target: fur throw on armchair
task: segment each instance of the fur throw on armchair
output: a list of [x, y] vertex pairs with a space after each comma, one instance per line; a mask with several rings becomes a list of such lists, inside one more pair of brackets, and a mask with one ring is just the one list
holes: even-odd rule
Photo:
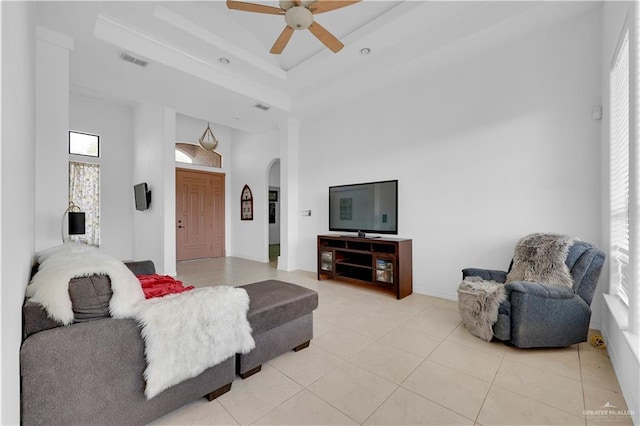
[[458, 311], [464, 325], [472, 334], [486, 341], [491, 341], [493, 336], [492, 326], [498, 320], [498, 312], [500, 304], [507, 299], [504, 284], [493, 281], [485, 281], [478, 277], [468, 277], [463, 280], [458, 289]]
[[[568, 252], [575, 239], [564, 235], [534, 233], [521, 238], [516, 246], [511, 269], [507, 275], [506, 282], [517, 281], [528, 281], [551, 285], [573, 287], [573, 280], [569, 270], [565, 263]], [[507, 299], [504, 284], [491, 281], [485, 281], [478, 277], [468, 277], [463, 280], [458, 289], [458, 310], [464, 326], [474, 335], [487, 341], [491, 341], [493, 334], [493, 325], [497, 322], [499, 305]]]
[[535, 233], [526, 236], [519, 240], [515, 249], [512, 268], [508, 274], [506, 281], [528, 281], [546, 284], [573, 287], [573, 280], [569, 270], [565, 263], [568, 252], [575, 239], [565, 235]]

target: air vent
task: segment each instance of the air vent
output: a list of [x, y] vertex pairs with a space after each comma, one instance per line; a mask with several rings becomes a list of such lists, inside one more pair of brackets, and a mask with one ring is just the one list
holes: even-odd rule
[[268, 106], [260, 103], [256, 103], [254, 106], [254, 107], [264, 111], [268, 111], [271, 107]]
[[125, 53], [123, 53], [119, 56], [122, 60], [142, 67], [146, 67], [148, 64], [148, 62]]

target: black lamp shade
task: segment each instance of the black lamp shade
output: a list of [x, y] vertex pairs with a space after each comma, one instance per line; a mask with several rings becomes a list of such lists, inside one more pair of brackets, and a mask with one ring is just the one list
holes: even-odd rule
[[68, 235], [78, 235], [85, 234], [85, 212], [68, 212]]

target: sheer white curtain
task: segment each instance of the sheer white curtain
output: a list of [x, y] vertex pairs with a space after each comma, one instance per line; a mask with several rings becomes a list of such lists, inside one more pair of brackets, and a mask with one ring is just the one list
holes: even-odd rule
[[75, 235], [69, 236], [71, 240], [79, 241], [96, 246], [100, 246], [100, 167], [98, 164], [77, 162], [69, 161], [69, 201], [79, 206], [81, 211], [85, 212], [85, 225], [86, 231], [84, 235]]

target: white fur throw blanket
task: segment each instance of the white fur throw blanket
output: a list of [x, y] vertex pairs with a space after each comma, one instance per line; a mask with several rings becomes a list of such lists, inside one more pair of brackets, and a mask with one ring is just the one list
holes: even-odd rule
[[182, 293], [148, 300], [140, 305], [136, 318], [142, 326], [142, 335], [145, 341], [145, 348], [147, 367], [144, 373], [146, 381], [145, 397], [150, 399], [169, 387], [196, 376], [208, 368], [217, 364], [238, 353], [247, 353], [255, 347], [249, 323], [246, 317], [249, 306], [249, 298], [246, 290], [227, 286], [217, 286], [196, 289]]
[[486, 341], [491, 341], [493, 334], [493, 325], [497, 321], [498, 315], [498, 310], [501, 303], [506, 300], [506, 293], [503, 284], [493, 281], [487, 281], [483, 280], [478, 277], [468, 277], [463, 280], [458, 289], [458, 306], [459, 314], [465, 327], [474, 335]]
[[575, 239], [565, 235], [534, 233], [520, 239], [515, 248], [512, 267], [507, 276], [506, 281], [529, 281], [545, 284], [566, 286], [572, 288], [574, 283], [569, 270], [565, 263], [569, 249], [573, 244]]
[[238, 353], [247, 353], [256, 346], [246, 316], [249, 306], [249, 298], [245, 289], [223, 286], [197, 289], [182, 293], [146, 300], [140, 282], [125, 264], [101, 252], [97, 248], [77, 243], [68, 243], [36, 254], [36, 260], [40, 265], [26, 291], [27, 297], [43, 306], [51, 318], [67, 325], [73, 322], [74, 316], [68, 289], [70, 279], [95, 274], [105, 274], [109, 276], [113, 293], [110, 303], [110, 315], [115, 318], [135, 318], [142, 328], [147, 366], [144, 375], [147, 383], [144, 395], [149, 399], [171, 386], [198, 375], [205, 370]]
[[26, 295], [31, 301], [41, 304], [47, 312], [49, 317], [66, 325], [73, 322], [74, 316], [71, 302], [68, 291], [69, 281], [73, 278], [100, 274], [109, 275], [113, 294], [110, 303], [110, 315], [115, 318], [132, 318], [135, 313], [135, 307], [138, 302], [146, 300], [138, 279], [125, 264], [103, 253], [95, 247], [77, 243], [67, 243], [36, 253], [36, 261], [40, 264], [38, 271], [32, 279], [26, 290]]

